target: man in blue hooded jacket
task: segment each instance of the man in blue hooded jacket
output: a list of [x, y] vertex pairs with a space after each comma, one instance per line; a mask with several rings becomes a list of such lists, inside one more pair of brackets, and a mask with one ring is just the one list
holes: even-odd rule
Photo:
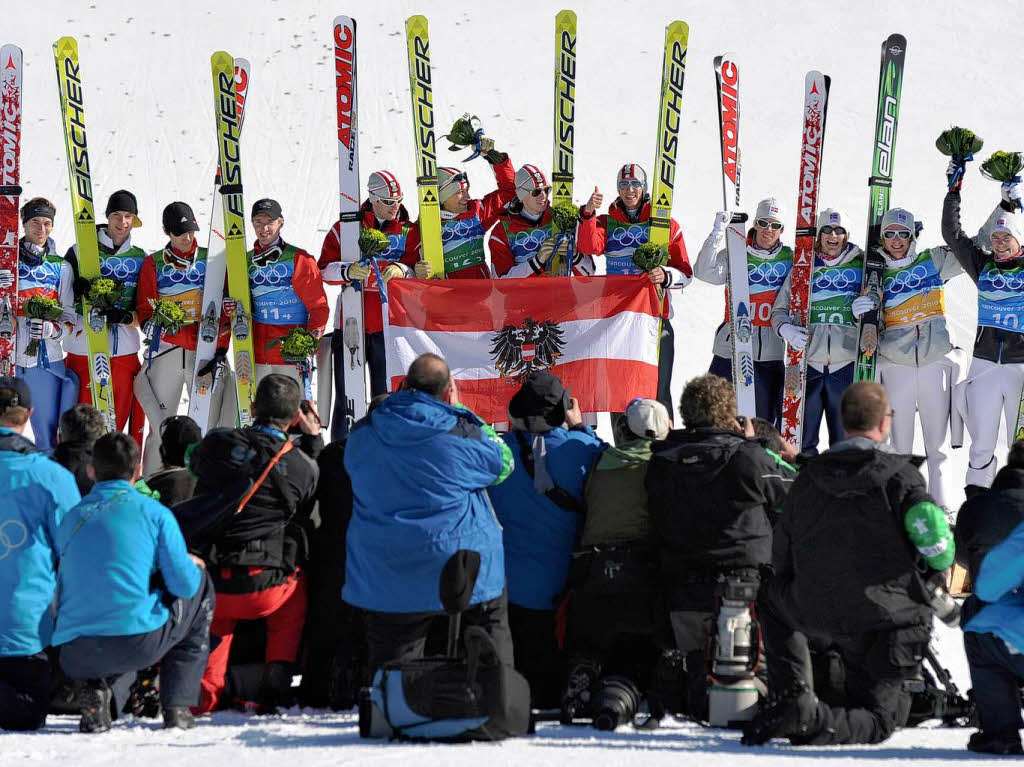
[[480, 570], [462, 624], [482, 626], [492, 637], [501, 661], [512, 665], [512, 648], [509, 634], [501, 531], [485, 489], [506, 480], [513, 467], [511, 451], [489, 426], [461, 405], [447, 363], [435, 354], [422, 354], [410, 366], [402, 388], [354, 427], [347, 441], [344, 462], [353, 486], [353, 512], [347, 535], [344, 601], [366, 610], [366, 628], [370, 671], [389, 661], [422, 657], [431, 623], [442, 611], [439, 590], [440, 572], [449, 558], [459, 550], [476, 550], [481, 556]]
[[0, 510], [0, 730], [35, 730], [44, 725], [49, 703], [50, 661], [43, 650], [49, 644], [53, 627], [52, 603], [56, 584], [56, 533], [62, 518], [80, 497], [73, 475], [38, 451], [30, 440], [22, 436], [32, 412], [31, 392], [23, 379], [4, 377], [0, 379], [0, 498], [4, 498]]
[[565, 658], [558, 645], [556, 619], [582, 522], [584, 480], [606, 446], [583, 421], [578, 404], [558, 377], [547, 371], [531, 372], [508, 404], [510, 431], [502, 437], [512, 450], [516, 468], [505, 482], [488, 490], [503, 531], [510, 618], [516, 669], [528, 679], [533, 706], [547, 709], [558, 706], [568, 673]]

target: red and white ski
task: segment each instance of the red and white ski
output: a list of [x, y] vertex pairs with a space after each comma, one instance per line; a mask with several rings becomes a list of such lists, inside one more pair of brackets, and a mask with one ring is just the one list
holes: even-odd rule
[[[830, 78], [817, 71], [810, 71], [805, 78], [804, 116], [798, 188], [797, 218], [793, 266], [791, 274], [790, 316], [792, 324], [807, 328], [812, 275], [819, 185], [825, 133]], [[806, 380], [806, 361], [804, 352], [787, 345], [782, 410], [782, 437], [797, 448], [801, 448]]]
[[0, 180], [0, 270], [10, 271], [14, 280], [7, 288], [0, 288], [0, 375], [7, 376], [14, 375], [17, 336], [15, 322], [18, 311], [17, 289], [19, 222], [21, 120], [22, 112], [22, 52], [19, 47], [8, 44], [0, 48], [0, 161], [2, 165]]

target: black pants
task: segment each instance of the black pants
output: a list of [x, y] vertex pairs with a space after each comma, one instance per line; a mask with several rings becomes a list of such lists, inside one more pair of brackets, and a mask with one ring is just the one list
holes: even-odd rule
[[60, 664], [72, 679], [105, 679], [113, 691], [116, 712], [123, 709], [138, 670], [160, 663], [160, 695], [163, 708], [198, 705], [200, 682], [205, 670], [210, 648], [210, 629], [214, 608], [214, 587], [204, 570], [199, 588], [191, 599], [175, 599], [170, 610], [170, 616], [163, 626], [145, 634], [104, 637], [80, 637], [62, 646], [60, 654]]
[[[404, 613], [364, 612], [368, 653], [368, 670], [370, 678], [377, 669], [387, 662], [422, 658], [433, 623], [445, 614], [438, 612]], [[512, 640], [509, 625], [507, 594], [503, 593], [499, 598], [471, 606], [462, 615], [461, 624], [463, 629], [467, 626], [478, 626], [486, 630], [494, 643], [500, 660], [511, 667], [514, 662]]]
[[674, 361], [674, 331], [668, 318], [663, 318], [661, 325], [661, 332], [659, 342], [658, 375], [657, 400], [665, 406], [673, 423], [675, 420], [675, 412], [671, 392], [671, 383]]
[[[778, 428], [780, 424], [784, 376], [784, 362], [780, 360], [754, 361], [754, 379], [756, 416], [767, 420]], [[729, 358], [714, 356], [708, 372], [727, 379], [732, 383], [732, 364]]]
[[[930, 636], [930, 623], [869, 632], [853, 637], [828, 637], [840, 652], [846, 671], [846, 707], [834, 707], [818, 701], [818, 718], [820, 727], [799, 740], [799, 744], [831, 745], [835, 744], [878, 743], [890, 737], [897, 728], [905, 726], [911, 709], [912, 697], [907, 681], [920, 674], [920, 662]], [[770, 690], [785, 690], [801, 679], [813, 690], [813, 675], [807, 636], [798, 627], [798, 613], [786, 599], [785, 593], [773, 588], [762, 590], [758, 608], [765, 634]]]
[[512, 604], [509, 607], [509, 621], [514, 651], [515, 669], [521, 673], [529, 683], [531, 695], [531, 705], [535, 708], [558, 708], [566, 684], [568, 671], [565, 653], [559, 645], [557, 634], [557, 614], [555, 610], [538, 610]]
[[964, 641], [981, 728], [986, 733], [1016, 736], [1022, 726], [1020, 686], [1024, 681], [1024, 656], [1010, 652], [1005, 642], [993, 634], [965, 631]]
[[[331, 442], [337, 442], [349, 433], [349, 425], [344, 417], [345, 405], [345, 367], [349, 361], [349, 351], [345, 345], [342, 330], [337, 330], [332, 333], [331, 342], [335, 392], [331, 425]], [[370, 397], [387, 392], [386, 361], [384, 337], [383, 332], [365, 334], [364, 345], [366, 360], [370, 375]]]
[[44, 726], [49, 706], [49, 690], [51, 674], [50, 660], [44, 651], [30, 656], [0, 657], [0, 730], [25, 731], [39, 729]]

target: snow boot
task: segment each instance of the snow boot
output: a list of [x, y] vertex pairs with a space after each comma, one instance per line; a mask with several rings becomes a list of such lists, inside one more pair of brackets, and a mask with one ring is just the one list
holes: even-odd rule
[[1002, 755], [1019, 755], [1023, 753], [1020, 737], [1017, 731], [1001, 732], [988, 732], [980, 730], [971, 735], [967, 746], [968, 750], [978, 753], [988, 753]]
[[184, 730], [191, 729], [195, 724], [194, 717], [188, 707], [171, 706], [164, 709], [163, 714], [164, 729], [170, 729], [175, 728]]
[[138, 672], [136, 681], [132, 685], [127, 703], [124, 708], [123, 713], [130, 713], [136, 717], [156, 718], [160, 713], [160, 704], [158, 680], [159, 672], [159, 666], [154, 665]]
[[81, 718], [79, 724], [79, 731], [85, 733], [96, 733], [109, 731], [112, 726], [111, 706], [112, 702], [112, 692], [104, 680], [98, 679], [96, 680], [88, 680], [83, 686], [79, 696], [79, 709], [81, 713]]
[[804, 681], [800, 680], [773, 698], [760, 708], [754, 718], [745, 727], [741, 742], [745, 745], [761, 745], [774, 738], [790, 736], [798, 741], [810, 742], [821, 728], [821, 707], [817, 698]]
[[291, 664], [278, 661], [266, 663], [258, 696], [256, 714], [261, 715], [274, 715], [278, 713], [278, 708], [291, 706], [294, 699], [291, 693], [292, 675]]

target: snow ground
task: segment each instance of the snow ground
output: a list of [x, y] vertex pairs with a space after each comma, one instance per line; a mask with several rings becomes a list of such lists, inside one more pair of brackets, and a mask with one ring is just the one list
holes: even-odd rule
[[[236, 1], [180, 0], [172, 4], [40, 0], [8, 9], [5, 39], [23, 46], [26, 67], [22, 170], [26, 195], [49, 195], [59, 207], [54, 237], [62, 251], [71, 241], [66, 172], [50, 45], [64, 33], [79, 37], [94, 185], [100, 205], [112, 191], [126, 186], [137, 193], [144, 223], [135, 240], [151, 250], [163, 246], [159, 213], [170, 200], [188, 200], [206, 230], [215, 157], [208, 58], [221, 48], [252, 61], [252, 80], [242, 147], [247, 202], [271, 195], [283, 202], [286, 237], [316, 254], [338, 208], [329, 22], [340, 12], [358, 19], [362, 178], [376, 168], [393, 169], [416, 216], [403, 21], [415, 12], [430, 18], [437, 125], [445, 126], [467, 109], [476, 114], [517, 165], [527, 161], [551, 167], [552, 20], [558, 8], [574, 5], [580, 16], [576, 182], [578, 201], [598, 184], [611, 201], [615, 169], [632, 160], [651, 170], [663, 28], [680, 16], [691, 26], [675, 210], [694, 258], [722, 200], [712, 57], [729, 49], [740, 54], [744, 199], [748, 208], [763, 196], [776, 195], [794, 216], [803, 73], [814, 67], [834, 77], [822, 180], [822, 204], [862, 215], [867, 203], [879, 44], [891, 31], [907, 34], [908, 48], [892, 204], [906, 206], [926, 222], [922, 245], [938, 243], [945, 161], [933, 148], [934, 137], [952, 123], [971, 126], [986, 139], [985, 151], [1018, 149], [1024, 102], [1006, 88], [1021, 64], [1020, 50], [999, 40], [997, 31], [1014, 22], [1015, 2], [978, 0], [967, 5], [949, 0], [767, 4], [744, 0], [682, 4], [652, 0], [641, 6], [603, 0], [509, 3], [479, 0], [464, 10], [442, 0], [389, 0], [371, 5], [283, 0]], [[358, 741], [352, 715], [293, 713], [275, 720], [220, 713], [189, 733], [150, 732], [152, 723], [118, 725], [109, 736], [78, 737], [72, 718], [55, 718], [45, 732], [28, 735], [0, 733], [0, 753], [5, 764], [104, 764], [126, 758], [179, 764], [264, 763], [279, 756], [304, 764], [397, 764], [413, 758], [424, 764], [555, 764], [582, 757], [596, 766], [627, 763], [663, 764], [694, 756], [703, 764], [798, 764], [822, 758], [853, 763], [938, 764], [965, 757], [966, 730], [908, 729], [877, 748], [741, 750], [732, 734], [674, 724], [650, 735], [542, 727], [537, 736], [495, 747], [382, 746]], [[713, 332], [722, 317], [722, 288], [695, 283], [676, 299], [676, 393], [710, 361]], [[975, 320], [975, 288], [962, 276], [948, 285], [947, 300], [955, 341], [969, 349]], [[968, 170], [963, 211], [968, 227], [981, 223], [997, 199], [997, 185], [980, 178], [975, 165]], [[959, 633], [940, 630], [939, 651], [963, 690], [968, 686]], [[487, 167], [479, 161], [466, 167], [477, 194], [494, 188]], [[967, 462], [966, 447], [951, 454], [950, 469], [958, 485]], [[456, 165], [459, 157], [438, 144], [440, 163]]]

